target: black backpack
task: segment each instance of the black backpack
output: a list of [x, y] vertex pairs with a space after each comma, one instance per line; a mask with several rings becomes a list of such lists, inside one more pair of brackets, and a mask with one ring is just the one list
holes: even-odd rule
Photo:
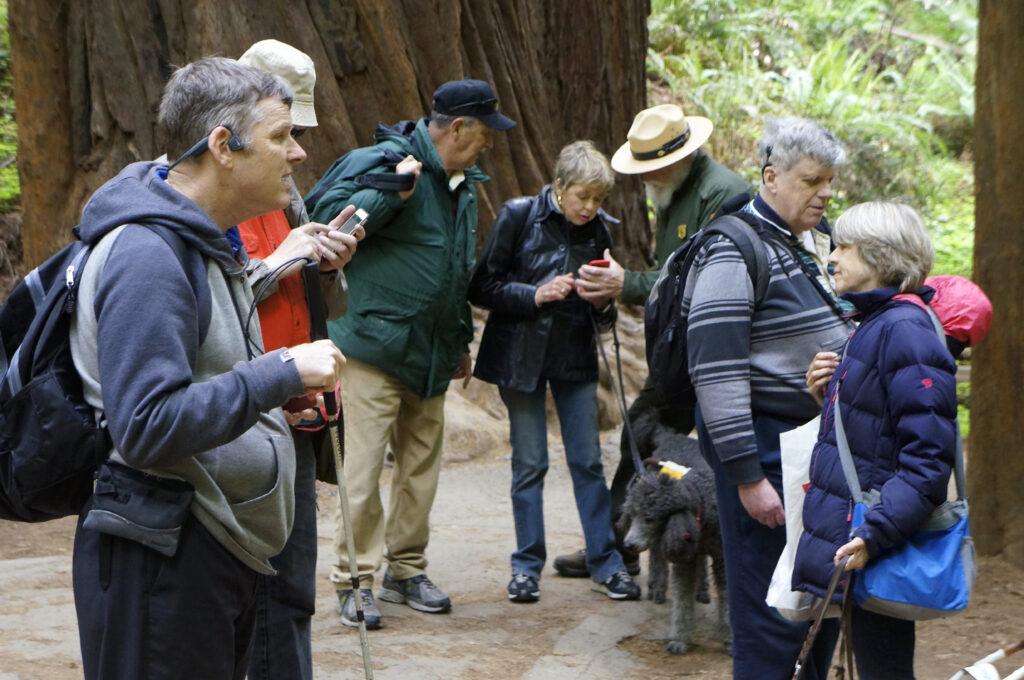
[[687, 338], [687, 319], [680, 313], [686, 279], [696, 255], [709, 239], [722, 235], [733, 241], [743, 257], [754, 288], [755, 306], [763, 299], [770, 275], [769, 264], [755, 216], [740, 212], [720, 216], [685, 241], [666, 261], [645, 305], [644, 318], [647, 360], [650, 378], [662, 401], [678, 407], [696, 407], [696, 397], [688, 369]]
[[[0, 310], [0, 367], [4, 373], [0, 386], [0, 519], [37, 522], [78, 514], [92, 493], [95, 470], [107, 457], [112, 443], [107, 429], [84, 398], [81, 379], [73, 363], [70, 344], [70, 322], [74, 315], [79, 279], [92, 248], [76, 239], [27, 275], [12, 291]], [[144, 224], [163, 237], [183, 263], [185, 243], [166, 229]]]

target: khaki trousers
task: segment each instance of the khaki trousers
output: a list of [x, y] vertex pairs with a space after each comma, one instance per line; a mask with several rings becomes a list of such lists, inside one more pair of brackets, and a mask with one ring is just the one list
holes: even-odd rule
[[[341, 381], [345, 431], [345, 475], [361, 588], [372, 588], [374, 575], [386, 557], [391, 574], [396, 579], [405, 579], [424, 573], [427, 563], [425, 552], [429, 537], [429, 515], [436, 493], [442, 449], [444, 416], [444, 393], [424, 400], [401, 382], [375, 367], [349, 357]], [[345, 532], [339, 506], [334, 545], [336, 559], [330, 578], [343, 589], [352, 587]], [[395, 455], [386, 523], [379, 482], [388, 443]]]

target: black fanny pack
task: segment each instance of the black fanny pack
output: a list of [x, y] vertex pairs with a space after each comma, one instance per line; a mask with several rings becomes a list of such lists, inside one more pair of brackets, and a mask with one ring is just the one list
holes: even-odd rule
[[176, 552], [183, 524], [188, 516], [195, 488], [186, 481], [155, 476], [115, 462], [108, 461], [99, 467], [90, 509], [83, 524], [85, 528], [135, 541], [168, 556], [173, 556]]

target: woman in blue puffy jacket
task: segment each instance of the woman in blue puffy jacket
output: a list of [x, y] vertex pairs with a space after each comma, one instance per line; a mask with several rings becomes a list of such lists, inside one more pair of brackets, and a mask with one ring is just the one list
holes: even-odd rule
[[[955, 361], [923, 308], [900, 294], [916, 295], [927, 303], [934, 291], [922, 285], [934, 261], [934, 250], [918, 213], [901, 204], [876, 202], [853, 206], [836, 221], [833, 237], [837, 246], [830, 257], [838, 291], [856, 306], [860, 323], [841, 356], [828, 351], [817, 354], [807, 373], [808, 388], [823, 403], [821, 427], [810, 465], [810, 481], [803, 508], [804, 531], [799, 542], [793, 576], [793, 588], [823, 597], [835, 564], [848, 555], [847, 571], [861, 568], [878, 555], [902, 544], [945, 499], [955, 454], [956, 420]], [[914, 622], [877, 614], [852, 606], [851, 640], [859, 676], [864, 680], [913, 678]], [[844, 476], [836, 443], [834, 402], [838, 401], [861, 488], [881, 491], [881, 500], [867, 511], [863, 525], [850, 532], [851, 495]]]

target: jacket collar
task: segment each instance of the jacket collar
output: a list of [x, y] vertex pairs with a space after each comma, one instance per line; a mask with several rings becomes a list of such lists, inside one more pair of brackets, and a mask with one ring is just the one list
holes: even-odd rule
[[[792, 238], [796, 238], [788, 224], [766, 203], [759, 192], [748, 205], [749, 211], [756, 215], [773, 226], [788, 237]], [[831, 228], [826, 218], [823, 216], [819, 223], [813, 228], [816, 230], [830, 237], [831, 237]]]
[[[900, 294], [899, 290], [893, 287], [884, 287], [873, 290], [860, 292], [850, 292], [842, 294], [841, 297], [851, 302], [856, 308], [860, 317], [866, 317], [879, 310], [895, 297]], [[926, 303], [930, 301], [934, 293], [933, 288], [923, 286], [914, 293]]]
[[[428, 129], [428, 118], [423, 117], [416, 125], [413, 131], [413, 137], [415, 148], [419, 153], [417, 159], [424, 163], [424, 168], [433, 173], [439, 173], [447, 177], [447, 172], [444, 168]], [[463, 171], [466, 184], [483, 183], [489, 181], [490, 178], [475, 165]]]

